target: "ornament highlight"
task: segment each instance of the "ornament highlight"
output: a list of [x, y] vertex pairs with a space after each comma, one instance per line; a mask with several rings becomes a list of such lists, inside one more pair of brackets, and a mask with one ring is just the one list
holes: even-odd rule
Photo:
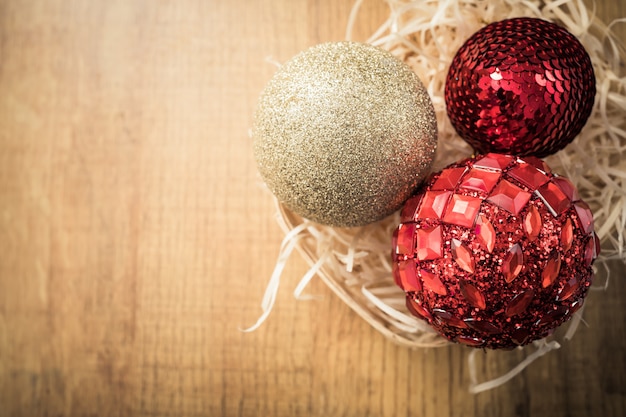
[[535, 18], [513, 18], [489, 24], [470, 37], [459, 50], [451, 63], [445, 86], [445, 98], [448, 115], [452, 124], [461, 137], [480, 153], [495, 152], [542, 157], [552, 154], [565, 147], [578, 135], [591, 113], [595, 96], [595, 77], [590, 57], [578, 39], [565, 29], [553, 23]]
[[593, 277], [592, 264], [599, 254], [600, 244], [594, 230], [592, 213], [569, 180], [553, 173], [544, 162], [534, 156], [518, 157], [503, 154], [489, 153], [461, 161], [432, 176], [419, 192], [407, 201], [401, 213], [401, 223], [394, 232], [392, 252], [395, 282], [406, 292], [407, 307], [416, 316], [426, 321], [448, 340], [475, 347], [512, 348], [548, 336], [582, 306]]
[[253, 129], [254, 153], [261, 175], [278, 200], [301, 216], [325, 225], [347, 227], [364, 225], [381, 219], [399, 209], [428, 173], [436, 150], [437, 131], [435, 111], [426, 90], [414, 72], [404, 63], [386, 51], [369, 45], [352, 42], [340, 42], [317, 45], [297, 55], [278, 70], [261, 95]]

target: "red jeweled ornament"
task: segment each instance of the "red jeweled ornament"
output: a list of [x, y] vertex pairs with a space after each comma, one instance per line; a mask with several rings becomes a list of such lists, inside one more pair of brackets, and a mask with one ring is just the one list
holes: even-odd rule
[[401, 214], [401, 223], [394, 233], [393, 246], [394, 277], [397, 284], [406, 292], [408, 309], [415, 315], [427, 321], [447, 339], [475, 347], [512, 348], [546, 336], [573, 314], [582, 304], [593, 277], [592, 264], [600, 250], [589, 206], [583, 202], [570, 181], [553, 173], [541, 160], [532, 156], [519, 157], [490, 153], [460, 161], [433, 175], [417, 194], [408, 200]]
[[493, 23], [480, 30], [467, 40], [454, 57], [448, 73], [445, 88], [445, 97], [448, 115], [458, 134], [478, 152], [495, 152], [542, 157], [554, 153], [569, 144], [582, 129], [592, 110], [595, 93], [595, 77], [589, 55], [576, 37], [558, 25], [537, 18], [515, 18]]

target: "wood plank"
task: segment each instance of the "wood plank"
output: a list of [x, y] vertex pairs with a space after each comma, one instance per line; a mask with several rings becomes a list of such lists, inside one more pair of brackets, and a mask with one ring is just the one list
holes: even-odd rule
[[[623, 266], [616, 264], [609, 292], [591, 294], [585, 314], [587, 325], [557, 353], [546, 356], [506, 386], [474, 396], [468, 393], [467, 349], [459, 346], [426, 350], [408, 350], [384, 339], [317, 280], [306, 291], [323, 297], [317, 301], [296, 301], [290, 294], [307, 265], [295, 255], [283, 275], [283, 286], [270, 320], [254, 334], [238, 330], [253, 323], [260, 312], [259, 302], [275, 261], [282, 235], [273, 218], [274, 206], [255, 169], [248, 132], [258, 95], [275, 70], [266, 57], [282, 62], [301, 50], [318, 42], [343, 39], [352, 3], [328, 0], [214, 1], [3, 1], [0, 9], [0, 416], [257, 416], [367, 416], [507, 416], [626, 416], [626, 350]], [[389, 14], [383, 1], [365, 0], [352, 38], [363, 41]], [[519, 361], [521, 352], [479, 353], [479, 378], [484, 379], [501, 374]], [[602, 17], [626, 16], [624, 3], [604, 0], [596, 8]]]

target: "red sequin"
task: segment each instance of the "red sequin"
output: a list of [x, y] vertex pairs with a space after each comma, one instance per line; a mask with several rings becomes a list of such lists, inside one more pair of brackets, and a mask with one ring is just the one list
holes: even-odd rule
[[448, 116], [458, 133], [478, 152], [498, 152], [543, 157], [562, 149], [578, 135], [592, 111], [595, 94], [595, 76], [589, 56], [577, 38], [556, 24], [535, 18], [515, 18], [489, 24], [469, 38], [456, 54], [451, 63], [445, 86], [445, 98]]

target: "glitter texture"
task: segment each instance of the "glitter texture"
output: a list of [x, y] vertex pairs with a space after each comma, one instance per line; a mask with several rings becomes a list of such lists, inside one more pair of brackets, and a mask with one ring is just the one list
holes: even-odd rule
[[445, 88], [445, 97], [448, 116], [460, 136], [479, 152], [499, 152], [523, 155], [547, 156], [563, 148], [578, 135], [592, 111], [595, 94], [595, 78], [590, 58], [582, 45], [572, 34], [555, 24], [537, 18], [515, 18], [493, 23], [480, 30], [467, 40], [454, 57], [447, 76]]
[[339, 42], [318, 45], [297, 55], [278, 70], [261, 95], [253, 131], [255, 156], [261, 176], [278, 199], [301, 216], [326, 225], [347, 227], [367, 224], [381, 219], [397, 210], [423, 180], [430, 168], [437, 145], [436, 117], [430, 98], [416, 74], [405, 64], [386, 51], [369, 45], [351, 42]]
[[[598, 255], [599, 245], [593, 227], [593, 217], [587, 205], [581, 200], [572, 201], [568, 196], [578, 196], [570, 182], [551, 173], [547, 166], [535, 158], [488, 154], [463, 160], [434, 175], [406, 204], [414, 215], [403, 217], [394, 234], [396, 243], [392, 254], [395, 278], [405, 291], [410, 311], [428, 322], [441, 334], [449, 340], [475, 347], [510, 348], [547, 336], [581, 306], [593, 278], [592, 263]], [[489, 187], [467, 187], [478, 178], [488, 179]], [[445, 208], [434, 195], [446, 195], [447, 203]], [[449, 188], [446, 192], [432, 190], [444, 185]], [[454, 211], [454, 216], [439, 214]]]

